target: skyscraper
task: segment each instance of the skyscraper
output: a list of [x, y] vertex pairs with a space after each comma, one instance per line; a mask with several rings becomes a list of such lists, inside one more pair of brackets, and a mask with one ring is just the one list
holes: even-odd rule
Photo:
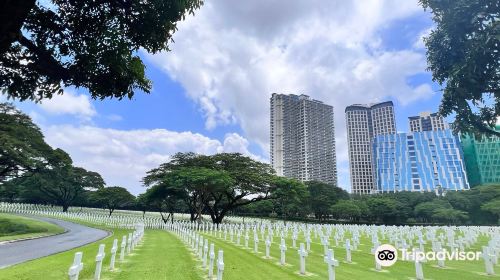
[[433, 131], [447, 129], [449, 128], [447, 124], [442, 117], [435, 113], [423, 112], [418, 115], [420, 116], [415, 116], [409, 117], [409, 124], [411, 132], [428, 131]]
[[435, 191], [440, 187], [444, 190], [452, 190], [456, 191], [470, 189], [466, 174], [462, 151], [458, 137], [452, 134], [451, 129], [441, 130], [392, 134], [376, 136], [373, 142], [375, 175], [377, 192], [415, 191], [424, 192]]
[[[461, 134], [461, 140], [469, 182], [471, 186], [493, 184], [500, 184], [500, 137], [492, 135], [483, 135], [479, 138], [473, 135], [467, 134]], [[496, 131], [500, 132], [500, 125], [496, 125]]]
[[324, 104], [320, 101], [312, 99], [306, 95], [289, 95], [273, 93], [270, 102], [270, 153], [271, 163], [278, 175], [298, 179], [302, 181], [309, 181], [314, 180], [337, 185], [337, 172], [336, 163], [333, 110], [332, 106]]
[[375, 136], [387, 134], [396, 133], [396, 128], [394, 110], [392, 100], [386, 102], [371, 104], [356, 104], [349, 106], [345, 109], [346, 117], [348, 139], [349, 161], [352, 193], [359, 194], [364, 194], [371, 193], [374, 189], [375, 185], [372, 158], [372, 141]]

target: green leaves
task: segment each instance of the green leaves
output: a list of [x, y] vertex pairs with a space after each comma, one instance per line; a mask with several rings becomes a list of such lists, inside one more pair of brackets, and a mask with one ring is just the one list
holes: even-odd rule
[[500, 135], [500, 133], [493, 129], [500, 114], [500, 46], [498, 22], [500, 15], [500, 2], [493, 0], [461, 0], [453, 1], [431, 0], [421, 0], [420, 2], [423, 7], [430, 10], [436, 23], [436, 27], [424, 41], [427, 48], [428, 69], [432, 72], [434, 80], [443, 86], [443, 98], [440, 108], [440, 113], [444, 116], [456, 114], [454, 125], [455, 131], [493, 134]]
[[0, 103], [0, 183], [4, 181], [23, 176], [45, 167], [48, 162], [48, 157], [52, 149], [45, 142], [42, 134], [39, 128], [31, 121], [30, 117], [24, 114], [8, 103]]
[[[168, 51], [168, 44], [177, 28], [176, 24], [188, 13], [192, 13], [204, 3], [200, 0], [161, 0], [143, 1], [139, 0], [119, 1], [78, 1], [59, 0], [51, 2], [54, 7], [50, 9], [35, 1], [12, 1], [4, 7], [10, 9], [3, 12], [0, 36], [0, 88], [5, 88], [8, 96], [22, 100], [39, 101], [61, 93], [61, 86], [86, 87], [93, 98], [132, 98], [137, 89], [149, 93], [152, 86], [151, 82], [145, 75], [145, 65], [136, 53], [141, 49], [154, 53], [161, 51]], [[21, 24], [10, 24], [17, 21]]]
[[184, 201], [186, 207], [188, 207], [193, 219], [197, 219], [204, 210], [209, 213], [215, 223], [220, 223], [226, 214], [236, 208], [247, 204], [269, 198], [272, 189], [273, 171], [272, 167], [267, 164], [259, 162], [237, 153], [222, 153], [211, 156], [199, 155], [192, 153], [178, 153], [172, 157], [172, 161], [162, 164], [157, 168], [149, 171], [143, 181], [145, 185], [151, 187], [150, 195], [152, 199], [163, 201], [175, 197]]

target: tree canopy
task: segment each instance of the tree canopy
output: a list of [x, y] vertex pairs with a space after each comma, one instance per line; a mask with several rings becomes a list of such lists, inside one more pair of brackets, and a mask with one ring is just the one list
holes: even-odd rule
[[469, 131], [483, 133], [500, 134], [493, 129], [500, 114], [500, 1], [493, 0], [420, 0], [421, 5], [432, 13], [432, 17], [436, 25], [428, 37], [424, 39], [427, 50], [428, 69], [432, 71], [433, 79], [443, 86], [443, 98], [440, 108], [440, 113], [444, 116], [456, 114], [454, 128], [458, 131]]
[[47, 1], [22, 0], [7, 0], [0, 3], [0, 88], [4, 89], [8, 96], [22, 100], [31, 100], [38, 101], [62, 92], [62, 86], [86, 87], [93, 98], [103, 99], [109, 97], [121, 98], [126, 97], [131, 98], [137, 89], [146, 92], [151, 90], [151, 82], [145, 75], [145, 66], [137, 52], [142, 49], [152, 53], [168, 50], [168, 44], [177, 28], [177, 22], [184, 19], [186, 15], [201, 7], [203, 0], [160, 0], [142, 1], [138, 0], [116, 1], [57, 0]]
[[111, 216], [115, 209], [119, 208], [123, 208], [123, 207], [132, 205], [135, 201], [135, 197], [125, 188], [116, 186], [108, 187], [101, 188], [96, 191], [91, 193], [91, 198], [98, 206], [106, 208], [109, 212], [109, 216]]
[[9, 180], [28, 174], [45, 167], [48, 162], [47, 158], [52, 151], [52, 147], [45, 143], [43, 135], [38, 127], [32, 122], [31, 118], [17, 109], [12, 104], [6, 103], [0, 103], [0, 183]]
[[143, 181], [145, 185], [154, 189], [164, 189], [159, 193], [166, 197], [172, 195], [183, 199], [191, 215], [191, 220], [199, 219], [204, 209], [209, 215], [214, 223], [220, 223], [227, 214], [238, 207], [269, 198], [271, 193], [272, 186], [271, 182], [274, 171], [270, 165], [256, 161], [250, 158], [237, 153], [223, 153], [210, 156], [198, 155], [191, 153], [178, 153], [172, 157], [172, 160], [159, 166], [159, 167], [149, 171]]

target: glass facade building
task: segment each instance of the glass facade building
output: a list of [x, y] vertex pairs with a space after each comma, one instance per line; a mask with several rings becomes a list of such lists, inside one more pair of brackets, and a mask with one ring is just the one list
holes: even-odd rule
[[394, 108], [392, 101], [372, 104], [354, 104], [345, 108], [348, 142], [348, 146], [351, 187], [352, 193], [357, 194], [368, 194], [373, 193], [375, 189], [374, 178], [372, 142], [374, 136], [387, 134], [396, 133], [396, 126]]
[[435, 191], [439, 186], [444, 190], [463, 190], [470, 189], [466, 174], [462, 151], [459, 139], [450, 129], [441, 130], [380, 135], [375, 137], [373, 144], [375, 178], [376, 192], [383, 192], [412, 191], [426, 192]]
[[[500, 137], [496, 136], [483, 136], [478, 140], [474, 135], [464, 134], [460, 136], [463, 149], [468, 178], [471, 186], [494, 184], [500, 184]], [[500, 126], [497, 126], [495, 130], [500, 131]]]

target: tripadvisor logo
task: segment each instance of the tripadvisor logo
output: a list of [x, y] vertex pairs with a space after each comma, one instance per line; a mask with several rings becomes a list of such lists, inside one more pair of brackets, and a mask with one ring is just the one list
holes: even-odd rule
[[383, 244], [378, 247], [375, 252], [375, 259], [378, 264], [385, 267], [391, 266], [396, 263], [398, 255], [396, 248], [391, 245], [387, 244]]
[[[422, 260], [426, 260], [431, 261], [436, 260], [475, 261], [479, 260], [483, 252], [477, 252], [469, 251], [467, 252], [455, 250], [456, 251], [449, 251], [445, 249], [436, 252], [432, 251], [424, 252], [416, 250], [411, 250], [401, 249], [400, 259], [404, 261]], [[395, 264], [398, 258], [398, 253], [397, 249], [393, 246], [389, 244], [383, 244], [378, 247], [375, 252], [375, 261], [381, 266], [387, 267]]]

